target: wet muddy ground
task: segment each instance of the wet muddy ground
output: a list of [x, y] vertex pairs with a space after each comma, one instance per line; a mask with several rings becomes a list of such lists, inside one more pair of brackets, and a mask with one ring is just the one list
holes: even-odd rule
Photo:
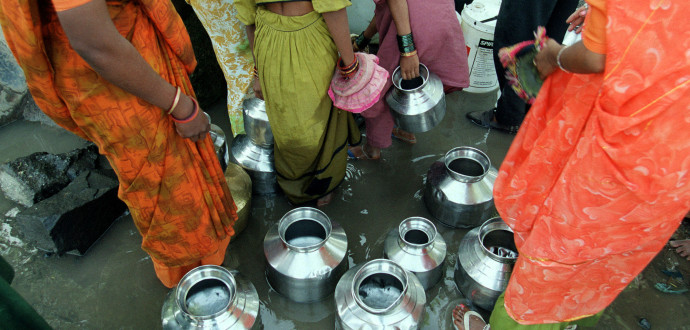
[[[84, 256], [47, 256], [24, 241], [13, 217], [22, 207], [0, 196], [0, 253], [15, 267], [16, 275], [13, 285], [55, 329], [156, 329], [161, 327], [161, 308], [168, 290], [156, 280], [150, 258], [140, 248], [141, 239], [129, 216], [120, 218]], [[447, 96], [448, 111], [445, 119], [434, 130], [417, 135], [418, 143], [412, 146], [395, 140], [392, 147], [384, 151], [382, 162], [349, 161], [345, 182], [341, 186], [331, 204], [324, 208], [325, 213], [344, 228], [348, 238], [348, 262], [351, 267], [382, 256], [384, 240], [388, 232], [406, 218], [413, 216], [431, 217], [422, 200], [422, 190], [426, 174], [431, 164], [453, 147], [472, 146], [485, 151], [495, 167], [499, 166], [514, 136], [473, 126], [464, 117], [467, 111], [489, 109], [495, 101], [495, 93], [477, 94], [457, 92]], [[335, 323], [333, 295], [318, 303], [308, 304], [292, 303], [271, 289], [264, 277], [263, 239], [266, 233], [291, 207], [283, 196], [255, 197], [252, 201], [252, 210], [247, 229], [230, 245], [224, 265], [238, 271], [252, 281], [260, 296], [259, 318], [254, 327], [258, 329], [332, 329]], [[663, 293], [653, 288], [654, 284], [669, 280], [660, 270], [676, 267], [685, 277], [685, 285], [690, 277], [690, 261], [679, 258], [672, 250], [665, 248], [647, 268], [619, 297], [605, 312], [596, 329], [641, 329], [637, 320], [645, 317], [654, 329], [690, 329], [690, 297], [688, 293], [678, 295]], [[28, 122], [16, 122], [0, 129], [0, 163], [38, 151], [63, 152], [82, 145], [82, 141], [59, 129]], [[449, 245], [444, 280], [427, 292], [427, 305], [421, 329], [453, 329], [449, 313], [462, 296], [453, 283], [453, 274], [459, 242], [468, 230], [449, 228], [435, 221], [438, 230]], [[207, 110], [218, 125], [230, 135], [223, 101]], [[678, 237], [690, 237], [690, 227], [685, 223], [677, 233]]]

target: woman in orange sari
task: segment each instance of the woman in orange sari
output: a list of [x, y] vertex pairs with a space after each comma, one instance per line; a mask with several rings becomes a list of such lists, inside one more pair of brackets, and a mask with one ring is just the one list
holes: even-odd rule
[[[690, 9], [690, 2], [666, 0], [598, 0], [589, 2], [590, 8], [585, 23], [583, 41], [567, 47], [550, 40], [535, 60], [541, 76], [548, 76], [501, 166], [494, 190], [495, 203], [501, 216], [514, 230], [519, 256], [504, 296], [499, 298], [489, 322], [492, 328], [519, 328], [526, 325], [560, 329], [565, 322], [582, 319], [600, 313], [648, 264], [666, 243], [690, 208], [690, 56], [690, 22], [685, 15]], [[468, 327], [483, 326], [476, 318]]]
[[58, 124], [79, 136], [95, 143], [110, 162], [119, 179], [119, 196], [127, 205], [138, 229], [143, 237], [142, 248], [151, 256], [157, 276], [167, 288], [174, 286], [187, 271], [202, 264], [221, 264], [230, 238], [234, 233], [232, 226], [236, 218], [235, 207], [209, 137], [209, 123], [194, 99], [189, 77], [196, 64], [189, 37], [180, 18], [169, 1], [145, 0], [0, 0], [0, 23], [9, 46], [25, 74], [29, 88], [38, 106]]

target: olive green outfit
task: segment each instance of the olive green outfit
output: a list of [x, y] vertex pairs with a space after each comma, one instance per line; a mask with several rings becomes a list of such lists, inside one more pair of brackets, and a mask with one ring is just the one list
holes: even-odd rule
[[504, 298], [505, 293], [502, 293], [499, 297], [490, 316], [489, 324], [491, 329], [531, 330], [561, 330], [565, 329], [569, 326], [575, 325], [585, 327], [594, 327], [603, 314], [603, 311], [589, 317], [573, 321], [567, 322], [543, 324], [534, 324], [524, 325], [519, 323], [512, 319], [505, 309]]
[[321, 13], [340, 10], [350, 5], [348, 0], [313, 0], [312, 4], [315, 10], [302, 16], [283, 16], [270, 12], [254, 0], [237, 0], [238, 19], [246, 25], [256, 25], [254, 45], [254, 54], [267, 113], [274, 137], [274, 157], [278, 183], [291, 202], [299, 204], [316, 199], [333, 191], [343, 181], [347, 160], [347, 145], [360, 143], [360, 133], [351, 113], [334, 108], [327, 92], [335, 70], [338, 52]]

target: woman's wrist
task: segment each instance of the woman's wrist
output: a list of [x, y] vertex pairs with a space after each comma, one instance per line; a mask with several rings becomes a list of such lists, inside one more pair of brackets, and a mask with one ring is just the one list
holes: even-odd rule
[[412, 33], [410, 32], [409, 34], [401, 35], [397, 35], [397, 40], [399, 51], [402, 54], [408, 54], [412, 53], [416, 51], [416, 48], [414, 42]]
[[194, 111], [194, 104], [192, 100], [189, 96], [182, 94], [180, 98], [179, 102], [176, 108], [170, 114], [171, 117], [175, 119], [181, 119], [188, 118]]

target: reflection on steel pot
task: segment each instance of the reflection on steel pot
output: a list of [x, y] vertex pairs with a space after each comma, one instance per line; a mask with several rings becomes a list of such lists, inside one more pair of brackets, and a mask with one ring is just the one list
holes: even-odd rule
[[250, 329], [255, 322], [259, 309], [259, 299], [255, 287], [236, 272], [231, 272], [222, 267], [213, 265], [204, 265], [193, 269], [184, 276], [176, 287], [169, 292], [164, 302], [162, 310], [162, 324], [164, 329]]
[[254, 193], [260, 195], [277, 193], [278, 187], [274, 166], [273, 153], [273, 148], [262, 148], [255, 144], [244, 134], [238, 134], [233, 140], [231, 148], [231, 156], [230, 161], [243, 167], [252, 179], [252, 188]]
[[267, 233], [264, 240], [264, 252], [267, 264], [266, 273], [269, 283], [279, 293], [297, 302], [311, 302], [321, 300], [332, 293], [339, 279], [349, 266], [346, 258], [347, 246], [347, 238], [344, 230], [339, 224], [330, 220], [327, 215], [318, 209], [306, 207], [300, 207], [287, 212], [280, 220], [278, 224], [270, 229]]
[[336, 329], [380, 329], [384, 328], [397, 329], [416, 329], [422, 317], [426, 300], [425, 291], [417, 277], [393, 261], [385, 259], [376, 259], [349, 270], [338, 283], [335, 293], [335, 298], [337, 311], [336, 324]]
[[222, 129], [218, 126], [214, 124], [211, 124], [211, 129], [209, 133], [211, 138], [214, 145], [214, 149], [219, 160], [222, 170], [225, 171], [229, 162], [229, 156], [228, 147], [226, 141], [226, 136]]
[[386, 102], [390, 107], [396, 123], [402, 129], [413, 133], [424, 132], [428, 131], [437, 125], [444, 117], [446, 110], [446, 105], [445, 96], [442, 83], [439, 77], [428, 70], [426, 66], [420, 63], [420, 68], [421, 84], [410, 86], [403, 86], [403, 82], [400, 67], [396, 68], [391, 77], [393, 85], [386, 94]]
[[420, 217], [411, 217], [402, 221], [398, 227], [390, 231], [384, 242], [384, 256], [400, 265], [400, 266], [416, 275], [424, 288], [426, 290], [434, 286], [443, 277], [443, 267], [446, 255], [446, 243], [442, 236], [438, 234], [436, 228], [430, 220]]
[[517, 251], [514, 241], [513, 232], [499, 216], [487, 221], [482, 225], [469, 231], [463, 238], [460, 243], [454, 276], [455, 283], [464, 296], [480, 307], [488, 310], [492, 309], [497, 299], [507, 286], [515, 262], [517, 258]]
[[243, 116], [245, 132], [253, 143], [261, 147], [268, 148], [273, 148], [274, 140], [273, 136], [266, 112], [265, 103], [264, 101], [258, 98], [251, 98], [243, 100]]
[[458, 147], [448, 151], [443, 158], [433, 163], [428, 171], [424, 193], [424, 201], [430, 213], [441, 222], [452, 227], [463, 228], [472, 228], [480, 225], [494, 214], [493, 187], [498, 171], [493, 167], [487, 155], [478, 149], [467, 147]]

